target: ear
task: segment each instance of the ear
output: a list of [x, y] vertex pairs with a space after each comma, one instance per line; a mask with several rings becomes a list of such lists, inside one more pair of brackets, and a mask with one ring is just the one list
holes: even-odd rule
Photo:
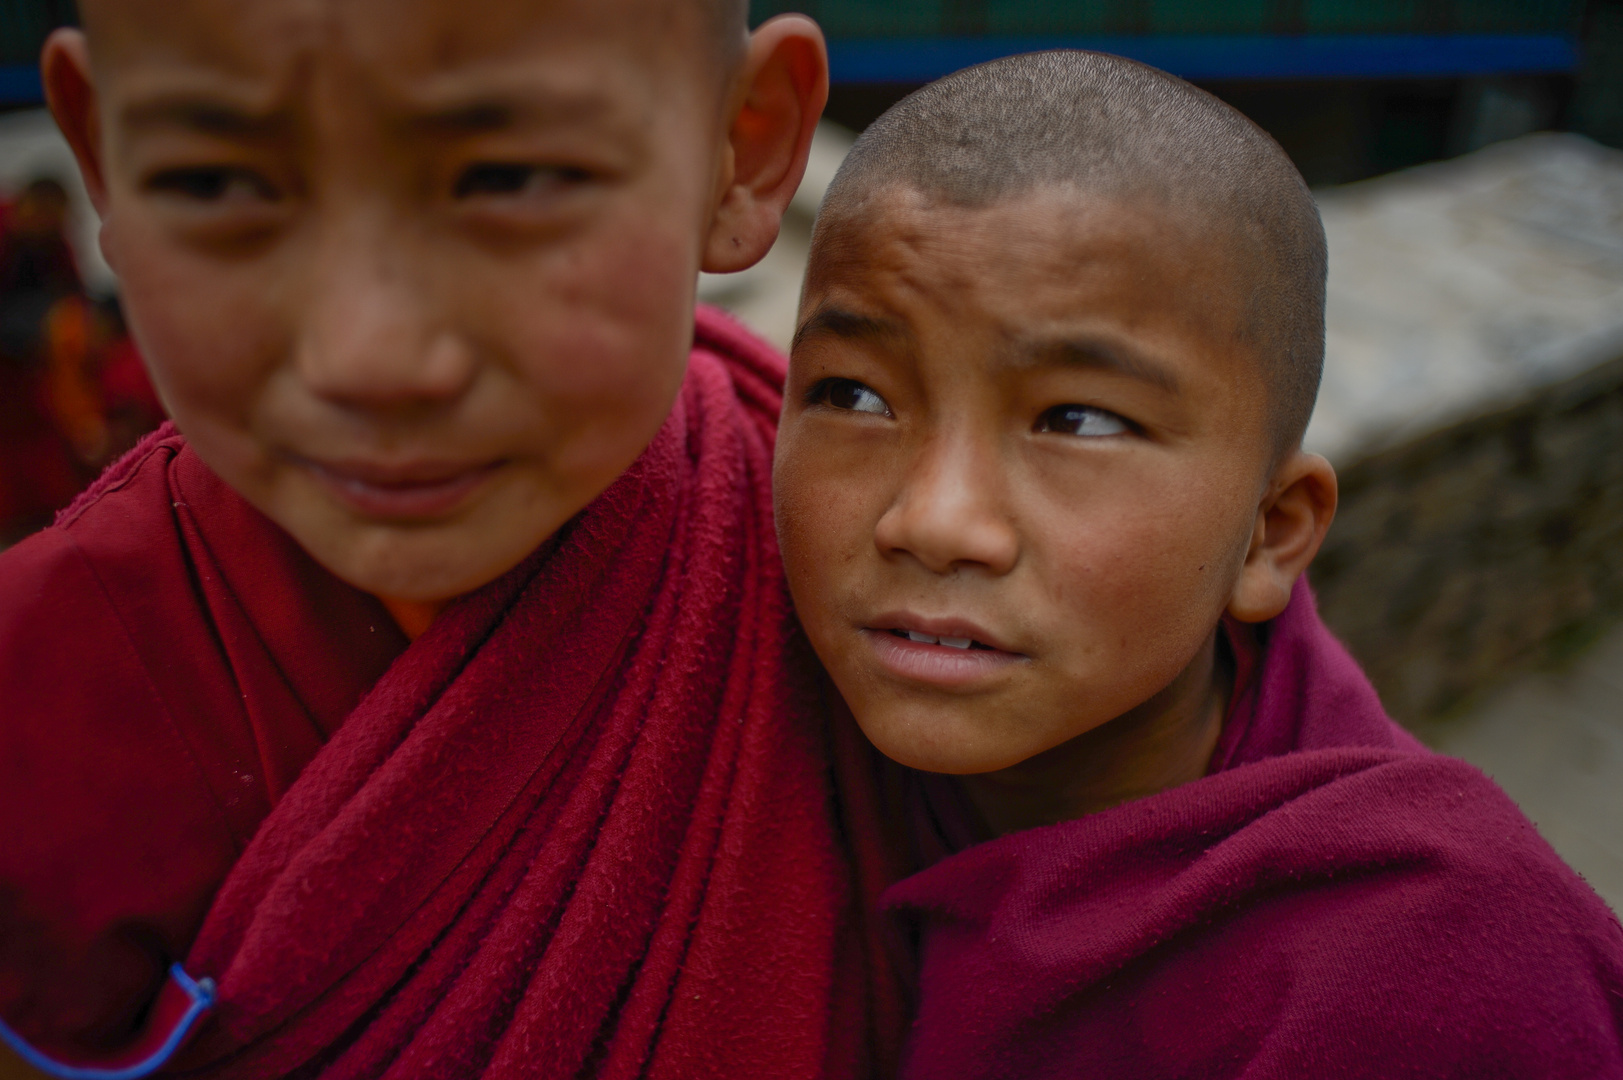
[[781, 219], [803, 176], [813, 133], [828, 95], [828, 58], [822, 32], [812, 20], [800, 15], [782, 15], [766, 21], [752, 34], [733, 100], [733, 117], [722, 170], [720, 199], [707, 240], [702, 267], [707, 272], [724, 273], [746, 269], [764, 256], [777, 237]]
[[1255, 623], [1274, 618], [1285, 609], [1295, 582], [1316, 556], [1334, 516], [1338, 497], [1337, 479], [1333, 468], [1323, 457], [1298, 451], [1281, 464], [1259, 509], [1246, 559], [1228, 606], [1229, 613], [1242, 622]]
[[76, 157], [90, 199], [98, 214], [105, 218], [107, 206], [106, 182], [102, 165], [99, 115], [87, 44], [84, 34], [76, 29], [57, 29], [48, 37], [41, 55], [41, 75], [50, 111]]

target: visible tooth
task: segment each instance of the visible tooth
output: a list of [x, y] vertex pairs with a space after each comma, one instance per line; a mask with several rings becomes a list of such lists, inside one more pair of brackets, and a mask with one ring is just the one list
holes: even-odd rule
[[941, 637], [939, 640], [940, 645], [949, 646], [958, 649], [968, 649], [972, 643], [972, 639], [964, 638]]
[[933, 644], [938, 643], [938, 639], [930, 635], [918, 632], [908, 631], [907, 634], [910, 640], [917, 642]]

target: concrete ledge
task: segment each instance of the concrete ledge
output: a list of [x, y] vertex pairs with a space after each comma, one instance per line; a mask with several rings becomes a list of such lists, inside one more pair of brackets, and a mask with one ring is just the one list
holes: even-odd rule
[[1549, 663], [1581, 649], [1623, 616], [1623, 363], [1623, 356], [1507, 407], [1370, 455], [1341, 470], [1342, 503], [1329, 538], [1311, 573], [1326, 619], [1365, 666], [1394, 717], [1419, 728], [1464, 707], [1513, 672]]

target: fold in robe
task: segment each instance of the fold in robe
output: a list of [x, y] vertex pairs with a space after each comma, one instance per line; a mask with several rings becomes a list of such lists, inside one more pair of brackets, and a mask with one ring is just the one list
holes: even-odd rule
[[1259, 631], [1260, 656], [1241, 646], [1236, 698], [1207, 778], [1079, 819], [966, 847], [890, 888], [883, 901], [917, 946], [920, 961], [918, 1018], [909, 1038], [904, 1076], [911, 1078], [1176, 1078], [1623, 1077], [1623, 930], [1605, 904], [1559, 859], [1505, 795], [1469, 764], [1427, 753], [1388, 719], [1360, 670], [1320, 622], [1304, 582], [1284, 614]]
[[634, 467], [544, 546], [501, 579], [451, 605], [409, 649], [376, 601], [336, 581], [212, 474], [171, 430], [145, 442], [47, 532], [0, 557], [0, 692], [8, 702], [0, 740], [0, 1015], [39, 1047], [93, 1048], [128, 1036], [172, 960], [219, 985], [216, 1013], [174, 1066], [215, 1076], [856, 1076], [888, 1056], [886, 1027], [897, 1014], [862, 911], [877, 889], [863, 845], [874, 830], [835, 797], [867, 767], [835, 756], [819, 723], [815, 670], [791, 620], [772, 530], [769, 459], [784, 369], [772, 352], [718, 314], [702, 311], [688, 376], [670, 418]]

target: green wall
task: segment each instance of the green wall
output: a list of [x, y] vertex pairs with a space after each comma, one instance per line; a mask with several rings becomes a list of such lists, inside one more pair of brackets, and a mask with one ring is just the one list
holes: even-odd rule
[[0, 0], [0, 65], [17, 65], [37, 63], [39, 52], [45, 38], [52, 28], [76, 21], [73, 0]]
[[802, 0], [798, 3], [779, 0], [752, 0], [751, 15], [757, 21], [784, 11], [802, 11], [816, 18], [832, 38], [916, 37], [971, 35], [1070, 35], [1130, 33], [1181, 34], [1329, 33], [1576, 33], [1583, 15], [1583, 0], [1223, 0], [1094, 0], [1080, 3], [1061, 0]]

